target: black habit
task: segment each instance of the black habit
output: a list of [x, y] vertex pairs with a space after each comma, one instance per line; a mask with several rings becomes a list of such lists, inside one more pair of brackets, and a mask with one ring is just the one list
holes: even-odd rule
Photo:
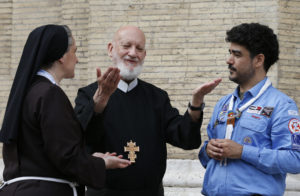
[[[60, 87], [51, 83], [47, 78], [37, 76], [24, 100], [22, 115], [21, 128], [19, 135], [17, 148], [18, 150], [18, 160], [19, 162], [17, 167], [10, 151], [17, 147], [13, 144], [5, 144], [3, 148], [3, 156], [5, 164], [4, 179], [7, 180], [21, 176], [35, 176], [59, 178], [98, 188], [102, 188], [104, 183], [105, 175], [105, 164], [103, 159], [93, 157], [87, 154], [84, 148], [83, 131], [76, 117], [72, 106], [67, 97]], [[4, 187], [0, 192], [0, 196], [13, 196], [72, 196], [73, 192], [69, 185], [60, 183], [35, 180], [21, 181]], [[80, 190], [78, 195], [83, 195], [84, 190]]]
[[[69, 185], [56, 182], [50, 182], [42, 180], [23, 180], [8, 184], [13, 179], [20, 179], [20, 177], [33, 177], [56, 178], [94, 187], [101, 188], [104, 186], [105, 178], [105, 164], [103, 159], [93, 157], [86, 153], [82, 129], [70, 102], [62, 89], [45, 78], [36, 75], [42, 66], [51, 66], [53, 62], [61, 58], [67, 51], [69, 43], [69, 38], [66, 26], [58, 25], [44, 25], [33, 30], [29, 35], [23, 50], [22, 56], [18, 67], [10, 93], [0, 134], [0, 141], [3, 142], [3, 158], [5, 166], [3, 175], [5, 182], [4, 187], [0, 187], [0, 196], [73, 196], [72, 188]], [[79, 196], [84, 195], [84, 187], [80, 186], [78, 190]]]
[[186, 150], [199, 148], [201, 143], [200, 128], [202, 122], [203, 112], [198, 122], [193, 122], [187, 111], [183, 116], [179, 114], [178, 110], [172, 107], [167, 93], [163, 90], [141, 80], [138, 80], [138, 85], [132, 90], [126, 93], [118, 89], [112, 94], [104, 111], [100, 114], [94, 113], [94, 107], [93, 96], [97, 88], [96, 82], [86, 87], [79, 89], [77, 97], [75, 101], [75, 111], [82, 125], [86, 129], [87, 137], [87, 144], [91, 152], [99, 151], [102, 152], [115, 152], [118, 154], [122, 154], [124, 158], [128, 158], [128, 152], [124, 152], [124, 147], [132, 140], [139, 148], [139, 152], [136, 152], [137, 157], [136, 162], [127, 168], [120, 170], [109, 170], [106, 174], [106, 187], [107, 193], [97, 195], [117, 195], [122, 193], [122, 196], [142, 195], [137, 193], [142, 191], [144, 196], [148, 193], [152, 196], [156, 196], [159, 191], [166, 168], [166, 162], [167, 154], [166, 143], [168, 143]]

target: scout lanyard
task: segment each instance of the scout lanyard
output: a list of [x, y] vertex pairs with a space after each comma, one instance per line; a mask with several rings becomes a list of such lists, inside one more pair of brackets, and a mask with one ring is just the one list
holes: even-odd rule
[[[239, 108], [237, 108], [237, 114], [234, 114], [233, 110], [234, 100], [234, 95], [232, 95], [229, 104], [228, 113], [227, 124], [226, 128], [225, 139], [231, 139], [232, 134], [235, 121], [235, 118], [239, 118], [240, 117], [242, 112], [247, 108], [261, 96], [271, 84], [271, 82], [268, 77], [266, 81], [266, 82], [260, 90], [258, 94], [253, 98], [249, 100], [249, 101]], [[223, 164], [227, 165], [227, 161], [225, 158], [225, 163]], [[222, 166], [222, 161], [220, 163]]]

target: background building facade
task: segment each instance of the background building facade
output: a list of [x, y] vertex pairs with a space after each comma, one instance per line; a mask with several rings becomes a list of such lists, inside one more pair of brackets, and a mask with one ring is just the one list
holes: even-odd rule
[[[180, 112], [184, 113], [194, 88], [203, 83], [219, 77], [223, 78], [222, 82], [210, 95], [205, 98], [206, 105], [203, 125], [201, 129], [203, 139], [206, 139], [206, 127], [214, 106], [221, 97], [233, 91], [236, 85], [228, 80], [228, 66], [225, 62], [228, 55], [228, 44], [223, 40], [227, 31], [233, 26], [241, 23], [258, 22], [270, 26], [278, 36], [280, 44], [280, 59], [276, 65], [272, 67], [268, 74], [272, 80], [273, 85], [294, 99], [299, 107], [300, 101], [300, 0], [148, 0], [0, 0], [0, 125], [2, 122], [6, 104], [13, 79], [27, 36], [35, 27], [46, 24], [64, 24], [69, 25], [77, 42], [79, 62], [76, 67], [75, 79], [64, 80], [61, 84], [73, 104], [77, 93], [77, 89], [96, 80], [96, 67], [100, 67], [104, 71], [111, 63], [107, 53], [107, 44], [112, 38], [114, 32], [121, 26], [130, 24], [138, 26], [145, 32], [147, 41], [146, 45], [147, 53], [144, 66], [144, 71], [140, 78], [156, 85], [169, 93], [173, 106], [179, 108]], [[185, 151], [169, 146], [169, 157], [176, 158], [186, 158], [191, 159], [196, 158], [198, 151]]]

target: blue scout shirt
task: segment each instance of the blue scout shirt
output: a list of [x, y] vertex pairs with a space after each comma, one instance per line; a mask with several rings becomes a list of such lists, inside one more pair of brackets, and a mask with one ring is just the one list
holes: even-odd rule
[[[283, 195], [285, 188], [286, 173], [300, 173], [300, 151], [297, 151], [292, 145], [292, 136], [296, 137], [300, 132], [300, 120], [297, 107], [294, 101], [286, 95], [270, 85], [267, 89], [255, 102], [242, 112], [240, 119], [236, 120], [231, 139], [244, 146], [241, 159], [227, 159], [227, 166], [223, 165], [221, 166], [219, 161], [209, 158], [205, 150], [208, 141], [205, 142], [199, 153], [199, 158], [201, 163], [206, 169], [203, 185], [202, 193], [206, 195], [249, 195], [257, 193], [263, 195]], [[225, 136], [228, 105], [232, 94], [222, 98], [216, 105], [211, 119], [207, 129], [209, 139], [216, 138], [224, 138]], [[267, 78], [266, 78], [244, 94], [243, 100], [240, 100], [237, 88], [233, 94], [235, 98], [234, 103], [233, 111], [239, 108], [252, 98], [256, 96], [264, 84]]]

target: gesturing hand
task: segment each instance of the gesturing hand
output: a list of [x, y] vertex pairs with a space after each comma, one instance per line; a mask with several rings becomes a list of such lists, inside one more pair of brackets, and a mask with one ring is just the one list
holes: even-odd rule
[[95, 103], [94, 110], [95, 112], [100, 113], [103, 111], [112, 93], [115, 91], [120, 80], [120, 70], [116, 67], [109, 67], [103, 75], [101, 75], [101, 71], [100, 68], [97, 68], [97, 79], [98, 87], [93, 97], [94, 103]]
[[[221, 78], [220, 78], [210, 82], [208, 82], [193, 90], [193, 94], [192, 98], [191, 105], [195, 107], [199, 107], [203, 102], [204, 100], [204, 96], [209, 93], [221, 82]], [[189, 109], [189, 113], [193, 121], [198, 121], [201, 113], [199, 112], [201, 111], [193, 111]]]
[[97, 152], [92, 154], [94, 155], [92, 156], [96, 157], [100, 157], [100, 158], [104, 159], [106, 167], [106, 169], [126, 168], [127, 167], [132, 163], [129, 160], [123, 159], [122, 160], [122, 155], [118, 155], [115, 153], [108, 153], [108, 152], [104, 154], [102, 153]]
[[203, 102], [204, 96], [211, 92], [221, 81], [222, 80], [220, 77], [219, 79], [215, 79], [214, 81], [203, 84], [197, 88], [193, 90], [193, 95], [191, 104], [194, 106], [201, 106], [199, 105]]

